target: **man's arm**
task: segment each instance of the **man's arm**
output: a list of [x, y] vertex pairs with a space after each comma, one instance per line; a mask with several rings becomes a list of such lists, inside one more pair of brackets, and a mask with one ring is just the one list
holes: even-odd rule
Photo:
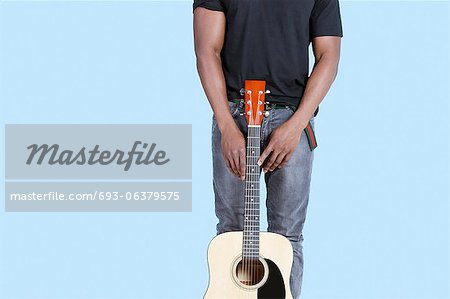
[[197, 68], [203, 88], [210, 104], [216, 119], [218, 127], [221, 133], [221, 142], [222, 152], [227, 167], [243, 181], [245, 178], [245, 140], [243, 135], [237, 126], [230, 112], [227, 96], [225, 80], [222, 68], [220, 54], [224, 43], [225, 27], [225, 16], [223, 12], [214, 11], [201, 7], [194, 9], [194, 34], [195, 52], [197, 60]]
[[315, 60], [314, 66], [298, 108], [288, 121], [276, 128], [271, 134], [269, 144], [261, 155], [258, 164], [262, 165], [264, 172], [272, 171], [278, 167], [284, 167], [288, 162], [299, 142], [302, 132], [307, 125], [309, 120], [318, 106], [324, 98], [331, 86], [337, 74], [340, 55], [340, 51], [341, 37], [333, 36], [319, 36], [312, 39], [312, 43]]
[[298, 128], [303, 130], [308, 124], [309, 120], [316, 109], [325, 97], [337, 75], [340, 55], [340, 47], [341, 37], [325, 36], [319, 37], [313, 38], [312, 43], [313, 51], [315, 58], [315, 63], [310, 77], [306, 86], [305, 91], [297, 111], [292, 117], [292, 121], [296, 123]]

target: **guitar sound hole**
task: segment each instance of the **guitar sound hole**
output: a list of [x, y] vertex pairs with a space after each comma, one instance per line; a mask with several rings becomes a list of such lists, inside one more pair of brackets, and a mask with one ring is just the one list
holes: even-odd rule
[[261, 282], [264, 277], [265, 271], [264, 266], [260, 260], [255, 258], [243, 258], [238, 264], [236, 268], [236, 275], [239, 282], [247, 286], [253, 286]]

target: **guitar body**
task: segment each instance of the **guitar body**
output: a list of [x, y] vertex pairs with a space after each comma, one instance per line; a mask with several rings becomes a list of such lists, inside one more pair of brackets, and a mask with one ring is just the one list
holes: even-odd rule
[[261, 281], [252, 285], [246, 285], [241, 283], [239, 279], [239, 263], [242, 259], [242, 249], [243, 231], [235, 231], [219, 234], [209, 243], [208, 250], [209, 284], [203, 299], [232, 299], [236, 298], [281, 299], [292, 299], [289, 280], [293, 259], [293, 249], [291, 244], [288, 239], [281, 235], [269, 232], [260, 232], [259, 253], [260, 251], [261, 264], [257, 271], [261, 277]]

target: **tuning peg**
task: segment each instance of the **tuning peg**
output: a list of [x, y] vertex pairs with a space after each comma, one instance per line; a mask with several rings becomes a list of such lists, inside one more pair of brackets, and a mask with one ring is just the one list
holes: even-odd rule
[[266, 94], [270, 94], [272, 92], [270, 90], [266, 90], [265, 92]]
[[245, 89], [243, 88], [240, 89], [240, 93], [241, 97], [243, 95], [245, 95]]

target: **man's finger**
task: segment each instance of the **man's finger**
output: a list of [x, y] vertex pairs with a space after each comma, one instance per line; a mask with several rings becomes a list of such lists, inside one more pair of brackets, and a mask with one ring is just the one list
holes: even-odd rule
[[234, 173], [230, 163], [228, 159], [225, 157], [224, 156], [224, 161], [228, 169], [231, 173]]
[[285, 167], [289, 161], [292, 156], [293, 152], [288, 153], [286, 156], [285, 156], [283, 160], [278, 167], [279, 168]]
[[272, 165], [269, 169], [269, 171], [272, 171], [276, 169], [281, 163], [286, 155], [286, 153], [285, 152], [281, 152], [277, 157]]
[[227, 164], [229, 167], [231, 173], [233, 173], [233, 174], [238, 176], [238, 174], [235, 169], [236, 169], [236, 168], [234, 164], [234, 160], [233, 160], [232, 156], [227, 156], [226, 159]]
[[246, 155], [245, 150], [241, 150], [239, 156], [239, 162], [240, 168], [239, 166], [240, 172], [240, 176], [241, 180], [243, 180], [245, 179], [246, 161]]
[[269, 141], [269, 145], [268, 145], [260, 156], [257, 163], [260, 167], [264, 163], [267, 157], [268, 156], [269, 156], [272, 151], [272, 146], [270, 142]]
[[266, 161], [263, 167], [264, 172], [267, 172], [276, 160], [278, 156], [281, 153], [278, 151], [273, 151], [269, 157]]
[[240, 178], [241, 178], [240, 169], [239, 155], [238, 151], [234, 152], [232, 154], [231, 160], [232, 159], [234, 167], [234, 171], [237, 177]]

